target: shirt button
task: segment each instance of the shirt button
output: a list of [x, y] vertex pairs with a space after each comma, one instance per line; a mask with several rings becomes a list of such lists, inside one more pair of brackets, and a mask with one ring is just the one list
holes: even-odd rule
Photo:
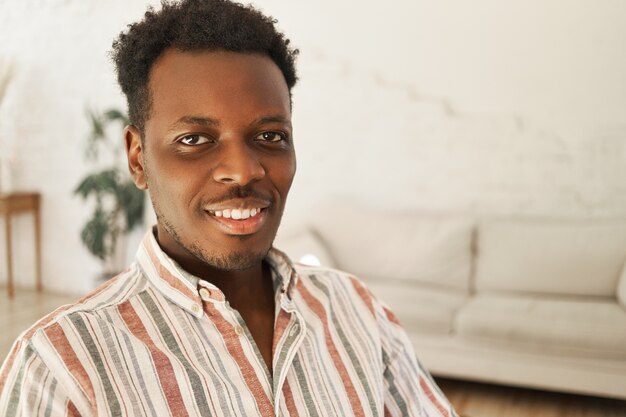
[[210, 297], [210, 295], [209, 291], [205, 288], [201, 288], [199, 292], [201, 298], [205, 301], [209, 301]]
[[243, 328], [241, 326], [237, 325], [236, 327], [235, 325], [235, 332], [238, 336], [242, 336], [243, 332]]
[[198, 304], [193, 304], [191, 307], [192, 311], [197, 314], [198, 313], [200, 312], [201, 308]]

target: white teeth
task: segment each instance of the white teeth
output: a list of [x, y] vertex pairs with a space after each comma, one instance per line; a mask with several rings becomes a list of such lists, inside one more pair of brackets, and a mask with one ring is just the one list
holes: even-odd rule
[[227, 219], [244, 220], [249, 218], [254, 217], [259, 214], [263, 210], [260, 208], [254, 208], [250, 209], [228, 209], [212, 211], [208, 211], [216, 217], [223, 217]]

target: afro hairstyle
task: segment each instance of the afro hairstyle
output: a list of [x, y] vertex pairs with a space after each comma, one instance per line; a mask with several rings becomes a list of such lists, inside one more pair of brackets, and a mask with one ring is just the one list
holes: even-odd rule
[[149, 6], [142, 21], [129, 25], [126, 33], [122, 32], [113, 43], [112, 57], [116, 67], [118, 82], [127, 99], [130, 122], [143, 132], [145, 123], [149, 116], [151, 105], [149, 86], [149, 77], [152, 66], [166, 49], [173, 48], [184, 51], [225, 51], [247, 53], [259, 53], [270, 57], [282, 72], [290, 93], [297, 80], [295, 60], [299, 50], [290, 47], [290, 42], [275, 26], [276, 20], [264, 15], [253, 7], [225, 0], [183, 0], [178, 2], [163, 1], [161, 10], [156, 11]]

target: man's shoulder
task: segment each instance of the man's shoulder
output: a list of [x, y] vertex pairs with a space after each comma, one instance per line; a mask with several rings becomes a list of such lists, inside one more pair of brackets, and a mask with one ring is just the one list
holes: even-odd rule
[[298, 275], [300, 280], [310, 281], [311, 280], [323, 280], [332, 285], [364, 285], [361, 280], [352, 274], [335, 268], [316, 265], [310, 265], [297, 262], [293, 262], [293, 266]]
[[360, 278], [348, 272], [333, 268], [321, 266], [311, 266], [298, 263], [294, 263], [294, 267], [299, 277], [299, 281], [305, 286], [313, 285], [318, 287], [322, 286], [325, 290], [333, 293], [340, 292], [345, 297], [350, 297], [356, 300], [362, 301], [372, 313], [383, 307], [383, 306], [377, 298]]
[[352, 298], [361, 302], [365, 305], [371, 314], [377, 316], [385, 322], [390, 322], [396, 325], [401, 325], [397, 317], [384, 301], [378, 298], [370, 289], [365, 282], [355, 275], [341, 270], [322, 266], [312, 266], [299, 263], [294, 263], [294, 267], [304, 285], [323, 283], [324, 286], [334, 292], [339, 290], [345, 293], [351, 294]]
[[126, 270], [104, 282], [95, 289], [75, 302], [70, 304], [64, 305], [59, 307], [36, 322], [19, 336], [18, 340], [28, 343], [37, 335], [46, 331], [68, 320], [71, 320], [78, 316], [83, 315], [98, 316], [103, 314], [108, 309], [115, 308], [119, 305], [127, 301], [141, 291], [145, 285], [145, 281], [139, 268], [134, 263]]

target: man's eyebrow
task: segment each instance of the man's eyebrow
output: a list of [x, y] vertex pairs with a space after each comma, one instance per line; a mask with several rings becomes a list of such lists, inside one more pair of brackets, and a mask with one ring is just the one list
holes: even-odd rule
[[205, 127], [213, 127], [219, 125], [219, 121], [216, 120], [209, 117], [199, 116], [184, 116], [180, 118], [170, 126], [169, 131], [172, 131], [182, 126], [193, 125], [197, 125]]
[[249, 125], [253, 126], [262, 125], [268, 123], [279, 123], [286, 124], [290, 126], [291, 126], [291, 120], [288, 118], [284, 116], [280, 115], [271, 115], [269, 116], [265, 116], [258, 119], [254, 121]]

